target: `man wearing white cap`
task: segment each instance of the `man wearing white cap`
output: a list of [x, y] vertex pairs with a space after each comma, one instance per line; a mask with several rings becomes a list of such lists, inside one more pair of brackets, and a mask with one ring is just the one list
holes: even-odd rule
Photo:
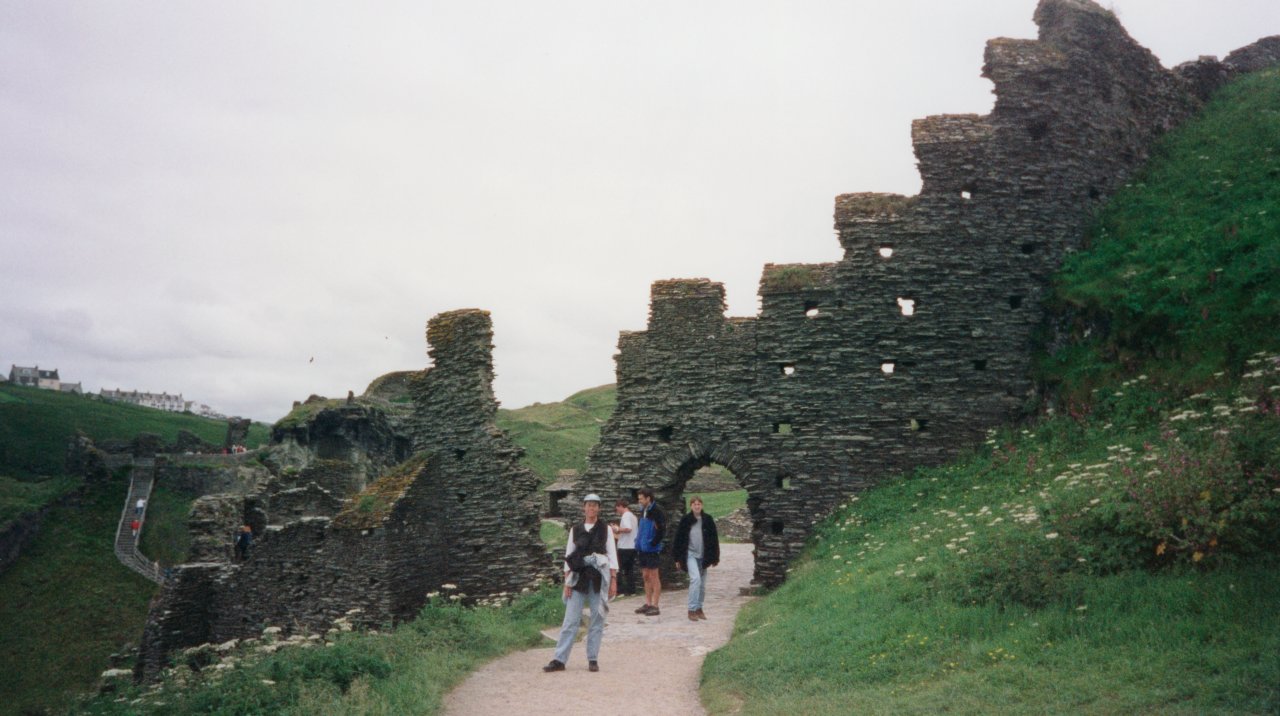
[[565, 614], [554, 657], [543, 669], [547, 672], [564, 671], [581, 620], [584, 604], [590, 606], [590, 620], [586, 641], [589, 671], [598, 672], [598, 657], [609, 600], [617, 594], [616, 577], [618, 562], [615, 540], [609, 526], [599, 519], [601, 499], [594, 493], [584, 497], [584, 522], [575, 525], [569, 532], [565, 554], [563, 598], [566, 606]]

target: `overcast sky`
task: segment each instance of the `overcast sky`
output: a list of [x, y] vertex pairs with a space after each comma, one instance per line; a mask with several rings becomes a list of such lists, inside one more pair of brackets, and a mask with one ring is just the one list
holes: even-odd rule
[[[732, 315], [753, 315], [762, 264], [837, 260], [841, 254], [830, 222], [834, 195], [854, 191], [916, 192], [920, 186], [909, 141], [911, 119], [933, 114], [990, 111], [992, 86], [980, 77], [984, 41], [997, 36], [1034, 38], [1034, 0], [936, 1], [584, 0], [320, 3], [316, 2], [76, 2], [0, 0], [0, 366], [39, 364], [85, 386], [176, 392], [222, 411], [273, 422], [310, 393], [341, 397], [385, 372], [426, 367], [425, 321], [438, 312], [480, 306], [494, 315], [498, 399], [507, 407], [559, 400], [580, 389], [612, 382], [618, 331], [644, 329], [652, 280], [703, 276], [726, 283]], [[1270, 0], [1116, 0], [1113, 5], [1131, 34], [1169, 66], [1207, 53], [1219, 56], [1280, 29], [1280, 2]]]

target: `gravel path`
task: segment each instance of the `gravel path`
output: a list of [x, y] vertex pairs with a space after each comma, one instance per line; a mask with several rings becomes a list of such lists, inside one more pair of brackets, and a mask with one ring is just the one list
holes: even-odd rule
[[[738, 610], [748, 600], [740, 592], [750, 584], [753, 568], [752, 544], [723, 544], [720, 565], [710, 570], [704, 609], [708, 620], [692, 622], [687, 619], [686, 589], [662, 593], [660, 617], [641, 617], [632, 611], [643, 603], [643, 596], [620, 598], [612, 603], [599, 658], [601, 672], [588, 672], [583, 641], [576, 643], [566, 671], [547, 674], [540, 670], [553, 656], [552, 646], [510, 654], [481, 668], [445, 698], [445, 713], [451, 716], [529, 716], [615, 712], [618, 704], [644, 704], [645, 713], [672, 714], [705, 714], [698, 697], [699, 672], [705, 655], [728, 641]], [[544, 632], [553, 641], [559, 631], [557, 626]], [[600, 700], [607, 693], [609, 703]]]

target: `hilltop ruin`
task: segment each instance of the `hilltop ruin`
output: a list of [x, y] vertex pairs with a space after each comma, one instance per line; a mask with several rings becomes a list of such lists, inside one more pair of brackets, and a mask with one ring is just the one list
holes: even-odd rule
[[1081, 247], [1086, 223], [1100, 204], [1145, 160], [1156, 138], [1194, 113], [1207, 95], [1236, 73], [1275, 63], [1280, 38], [1270, 38], [1232, 54], [1242, 65], [1205, 58], [1170, 71], [1128, 35], [1113, 14], [1087, 0], [1042, 0], [1033, 16], [1040, 29], [1037, 40], [994, 39], [987, 44], [983, 75], [994, 83], [995, 107], [989, 115], [939, 115], [915, 121], [911, 130], [923, 186], [918, 196], [864, 193], [837, 196], [834, 217], [844, 258], [831, 264], [765, 265], [759, 291], [762, 307], [756, 318], [726, 318], [723, 285], [703, 278], [654, 282], [647, 330], [621, 333], [617, 358], [618, 404], [575, 491], [560, 503], [570, 513], [580, 493], [629, 494], [650, 485], [673, 519], [683, 512], [683, 486], [696, 469], [715, 462], [729, 469], [748, 492], [758, 583], [778, 584], [815, 524], [834, 507], [880, 480], [951, 459], [960, 450], [980, 443], [986, 430], [1016, 416], [1036, 399], [1029, 371], [1033, 333], [1043, 320], [1040, 301], [1064, 255]]

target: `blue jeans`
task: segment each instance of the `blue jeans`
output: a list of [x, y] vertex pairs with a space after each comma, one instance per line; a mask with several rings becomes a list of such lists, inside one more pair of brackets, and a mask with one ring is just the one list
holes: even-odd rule
[[590, 620], [586, 641], [587, 657], [589, 661], [597, 660], [605, 624], [605, 609], [607, 594], [603, 592], [590, 592], [586, 594], [572, 589], [569, 599], [565, 600], [566, 610], [554, 657], [557, 661], [567, 664], [574, 640], [581, 621], [584, 603], [590, 606]]
[[703, 559], [689, 556], [686, 565], [690, 579], [688, 594], [688, 611], [696, 611], [702, 609], [705, 593], [705, 573], [703, 569]]

